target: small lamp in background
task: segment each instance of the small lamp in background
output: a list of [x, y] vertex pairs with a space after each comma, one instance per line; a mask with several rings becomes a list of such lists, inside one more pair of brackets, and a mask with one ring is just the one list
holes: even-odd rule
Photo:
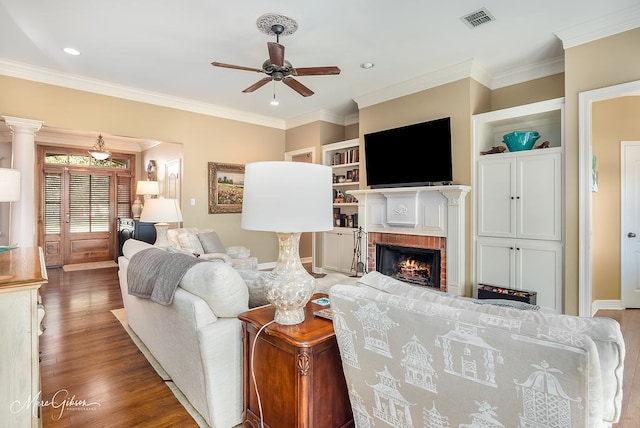
[[145, 204], [140, 217], [140, 221], [154, 223], [156, 230], [156, 237], [155, 246], [165, 247], [170, 245], [167, 236], [167, 231], [169, 227], [169, 223], [173, 223], [182, 222], [182, 216], [179, 204], [176, 199], [161, 199], [148, 199]]
[[137, 220], [139, 219], [144, 205], [140, 200], [139, 195], [143, 195], [145, 202], [153, 195], [159, 195], [159, 183], [156, 181], [138, 181], [136, 188], [136, 199], [131, 207], [133, 218]]
[[[20, 200], [21, 190], [21, 174], [19, 170], [6, 168], [0, 168], [0, 202], [14, 202]], [[5, 247], [0, 247], [0, 252], [6, 251], [15, 248], [11, 246], [11, 241], [10, 243], [11, 235], [10, 233], [11, 229], [11, 209], [9, 212], [9, 246]]]
[[245, 173], [241, 227], [249, 230], [277, 232], [279, 244], [279, 253], [276, 267], [265, 277], [265, 287], [268, 300], [276, 307], [274, 322], [284, 325], [293, 325], [301, 323], [305, 318], [304, 308], [313, 293], [315, 280], [304, 268], [299, 257], [299, 243], [301, 232], [327, 231], [333, 229], [332, 212], [332, 172], [330, 167], [311, 163], [275, 161], [250, 163], [245, 166]]

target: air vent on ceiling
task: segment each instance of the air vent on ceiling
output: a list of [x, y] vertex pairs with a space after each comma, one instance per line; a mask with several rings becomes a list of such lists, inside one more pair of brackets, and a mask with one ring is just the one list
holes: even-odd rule
[[469, 28], [475, 28], [479, 26], [496, 20], [494, 17], [486, 8], [482, 8], [460, 18]]

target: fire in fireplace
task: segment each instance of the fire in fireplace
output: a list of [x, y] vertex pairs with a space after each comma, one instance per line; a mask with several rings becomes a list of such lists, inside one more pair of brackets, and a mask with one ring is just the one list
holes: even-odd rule
[[376, 244], [376, 270], [384, 274], [405, 282], [417, 285], [440, 288], [440, 250], [397, 246], [392, 245]]

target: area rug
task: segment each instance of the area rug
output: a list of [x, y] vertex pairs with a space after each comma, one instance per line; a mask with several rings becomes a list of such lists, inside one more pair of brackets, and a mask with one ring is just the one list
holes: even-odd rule
[[200, 428], [210, 428], [209, 426], [202, 416], [195, 410], [177, 386], [173, 382], [170, 377], [153, 356], [149, 350], [135, 333], [129, 328], [127, 321], [125, 308], [111, 310], [112, 314], [118, 319], [125, 330], [139, 349], [147, 359], [154, 369], [163, 380], [167, 386], [173, 393], [181, 404], [193, 418]]
[[74, 271], [91, 270], [105, 268], [117, 267], [119, 265], [112, 260], [108, 260], [110, 261], [105, 261], [84, 263], [64, 265], [62, 270], [66, 272]]

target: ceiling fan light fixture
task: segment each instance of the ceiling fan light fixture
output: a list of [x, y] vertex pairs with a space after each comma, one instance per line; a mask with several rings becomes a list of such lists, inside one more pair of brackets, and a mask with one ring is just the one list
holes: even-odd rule
[[66, 47], [62, 49], [63, 51], [64, 52], [68, 54], [73, 56], [77, 56], [80, 55], [79, 49], [78, 51], [77, 49], [70, 47]]
[[374, 63], [370, 62], [364, 62], [360, 64], [360, 67], [364, 69], [370, 69], [374, 67], [375, 65]]

